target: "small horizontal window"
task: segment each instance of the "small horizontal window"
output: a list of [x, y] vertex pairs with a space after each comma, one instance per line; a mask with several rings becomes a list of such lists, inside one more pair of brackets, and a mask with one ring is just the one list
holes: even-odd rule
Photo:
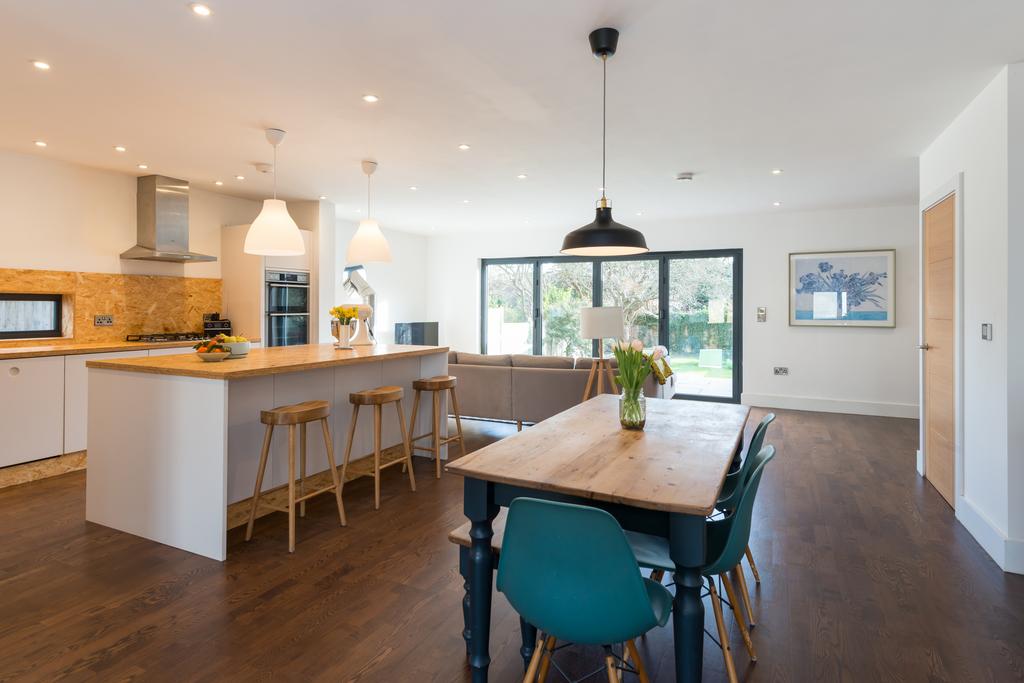
[[52, 337], [60, 337], [62, 332], [62, 294], [28, 294], [0, 293], [0, 339], [18, 339]]

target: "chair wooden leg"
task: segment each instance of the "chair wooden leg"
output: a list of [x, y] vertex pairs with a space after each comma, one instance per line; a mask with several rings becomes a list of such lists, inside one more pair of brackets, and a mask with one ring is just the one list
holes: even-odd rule
[[440, 415], [441, 411], [440, 402], [440, 391], [432, 391], [432, 404], [433, 408], [432, 419], [433, 423], [432, 430], [432, 449], [434, 454], [436, 479], [441, 479], [441, 474], [440, 441], [441, 437], [440, 432]]
[[721, 604], [721, 600], [714, 586], [714, 578], [709, 579], [710, 589], [710, 596], [717, 627], [719, 639], [723, 653], [724, 662], [726, 670], [730, 683], [737, 683], [737, 676], [731, 652], [731, 648], [729, 643], [728, 632], [724, 622], [724, 618]]
[[634, 639], [626, 642], [627, 654], [632, 657], [634, 663], [633, 665], [637, 672], [640, 683], [649, 683], [649, 678], [642, 660], [636, 647]]
[[466, 456], [466, 448], [461, 423], [461, 419], [455, 390], [454, 387], [449, 390], [456, 427], [462, 455], [462, 456]]
[[756, 661], [757, 657], [755, 649], [750, 637], [749, 631], [735, 590], [727, 574], [722, 572], [719, 576], [725, 589], [738, 626], [746, 648], [751, 661]]
[[544, 655], [540, 664], [539, 671], [537, 679], [538, 683], [543, 683], [546, 681], [551, 659], [556, 643], [556, 638], [553, 636], [548, 636], [543, 647]]
[[410, 434], [406, 426], [401, 398], [396, 403], [396, 407], [403, 445], [405, 465], [408, 469], [409, 478], [411, 490], [415, 492], [416, 490], [415, 476], [412, 465], [411, 454], [412, 452], [410, 440]]
[[664, 576], [664, 570], [658, 569], [653, 569], [650, 575], [650, 579], [658, 583], [662, 583]]
[[545, 650], [542, 637], [538, 636], [534, 651], [523, 679], [523, 683], [534, 683], [541, 660], [543, 658]]
[[741, 564], [737, 564], [733, 571], [737, 584], [737, 588], [740, 594], [741, 600], [748, 616], [748, 623], [752, 629], [756, 624], [755, 616], [753, 612], [748, 588], [742, 566]]
[[[412, 450], [416, 441], [417, 420], [420, 398], [421, 390], [416, 389], [414, 393], [414, 397], [410, 423], [409, 424], [409, 440], [410, 450]], [[404, 473], [409, 465], [403, 463], [402, 469]]]
[[260, 456], [257, 475], [245, 537], [246, 542], [251, 539], [265, 471], [270, 449], [273, 431], [273, 425], [268, 424], [266, 427], [264, 440]]
[[[299, 495], [300, 498], [304, 496], [305, 492], [306, 465], [307, 457], [307, 426], [305, 422], [299, 425], [300, 441], [300, 464]], [[306, 507], [306, 501], [302, 500], [299, 505], [300, 509], [300, 517], [305, 517]]]
[[606, 654], [605, 657], [606, 670], [609, 683], [619, 683], [618, 672], [618, 668], [616, 664], [614, 656], [609, 649]]
[[342, 498], [342, 489], [340, 480], [334, 457], [333, 443], [330, 435], [328, 421], [325, 417], [320, 420], [322, 428], [325, 444], [327, 461], [331, 472], [332, 479], [341, 526], [347, 526], [347, 521]]
[[295, 485], [295, 458], [296, 454], [295, 449], [295, 433], [296, 429], [295, 425], [289, 425], [288, 438], [288, 512], [289, 534], [289, 553], [293, 553], [295, 549], [295, 531], [296, 527], [295, 512], [295, 500], [296, 496]]
[[375, 510], [379, 510], [380, 506], [380, 473], [381, 447], [382, 405], [375, 405], [373, 418], [374, 422], [374, 488]]
[[588, 400], [593, 386], [596, 370], [597, 361], [595, 359], [589, 371], [584, 393], [582, 398], [582, 402]]
[[346, 481], [347, 469], [350, 459], [351, 452], [353, 445], [360, 405], [354, 404], [346, 446], [342, 467], [341, 476], [341, 487], [343, 487]]
[[749, 564], [756, 584], [760, 585], [761, 581], [760, 576], [751, 551], [748, 545], [745, 551], [745, 556]]

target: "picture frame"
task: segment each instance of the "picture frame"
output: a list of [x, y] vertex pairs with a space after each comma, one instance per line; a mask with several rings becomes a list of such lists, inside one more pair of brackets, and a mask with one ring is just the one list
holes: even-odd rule
[[789, 253], [789, 326], [857, 327], [895, 327], [895, 249]]

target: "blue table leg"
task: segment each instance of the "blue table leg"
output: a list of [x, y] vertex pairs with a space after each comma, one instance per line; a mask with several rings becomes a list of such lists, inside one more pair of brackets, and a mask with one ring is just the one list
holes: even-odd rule
[[522, 642], [520, 653], [524, 663], [524, 670], [528, 669], [530, 661], [533, 655], [535, 649], [537, 637], [537, 629], [520, 617], [520, 623]]
[[472, 540], [469, 555], [470, 577], [470, 629], [471, 633], [469, 662], [471, 669], [473, 683], [486, 683], [490, 661], [489, 652], [489, 641], [493, 575], [494, 566], [491, 544], [493, 534], [492, 523], [498, 512], [498, 507], [494, 501], [494, 487], [492, 483], [467, 477], [464, 481], [464, 513], [471, 522], [470, 536]]
[[462, 633], [466, 647], [466, 653], [467, 659], [470, 655], [470, 643], [471, 639], [470, 620], [470, 548], [463, 546], [459, 546], [459, 570], [464, 582], [464, 595], [462, 603], [463, 608], [464, 628]]
[[700, 683], [702, 675], [704, 622], [704, 608], [701, 598], [702, 576], [701, 572], [706, 560], [706, 527], [704, 517], [674, 513], [670, 515], [669, 526], [670, 555], [675, 565], [676, 592], [673, 604], [673, 618], [676, 683]]

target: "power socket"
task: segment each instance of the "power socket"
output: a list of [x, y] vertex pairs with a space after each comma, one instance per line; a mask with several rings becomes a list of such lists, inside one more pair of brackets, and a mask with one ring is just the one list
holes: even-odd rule
[[114, 319], [112, 315], [95, 315], [94, 318], [94, 326], [113, 326], [114, 322]]
[[784, 367], [776, 366], [774, 369], [774, 375], [779, 376], [788, 376], [789, 372], [788, 367]]

